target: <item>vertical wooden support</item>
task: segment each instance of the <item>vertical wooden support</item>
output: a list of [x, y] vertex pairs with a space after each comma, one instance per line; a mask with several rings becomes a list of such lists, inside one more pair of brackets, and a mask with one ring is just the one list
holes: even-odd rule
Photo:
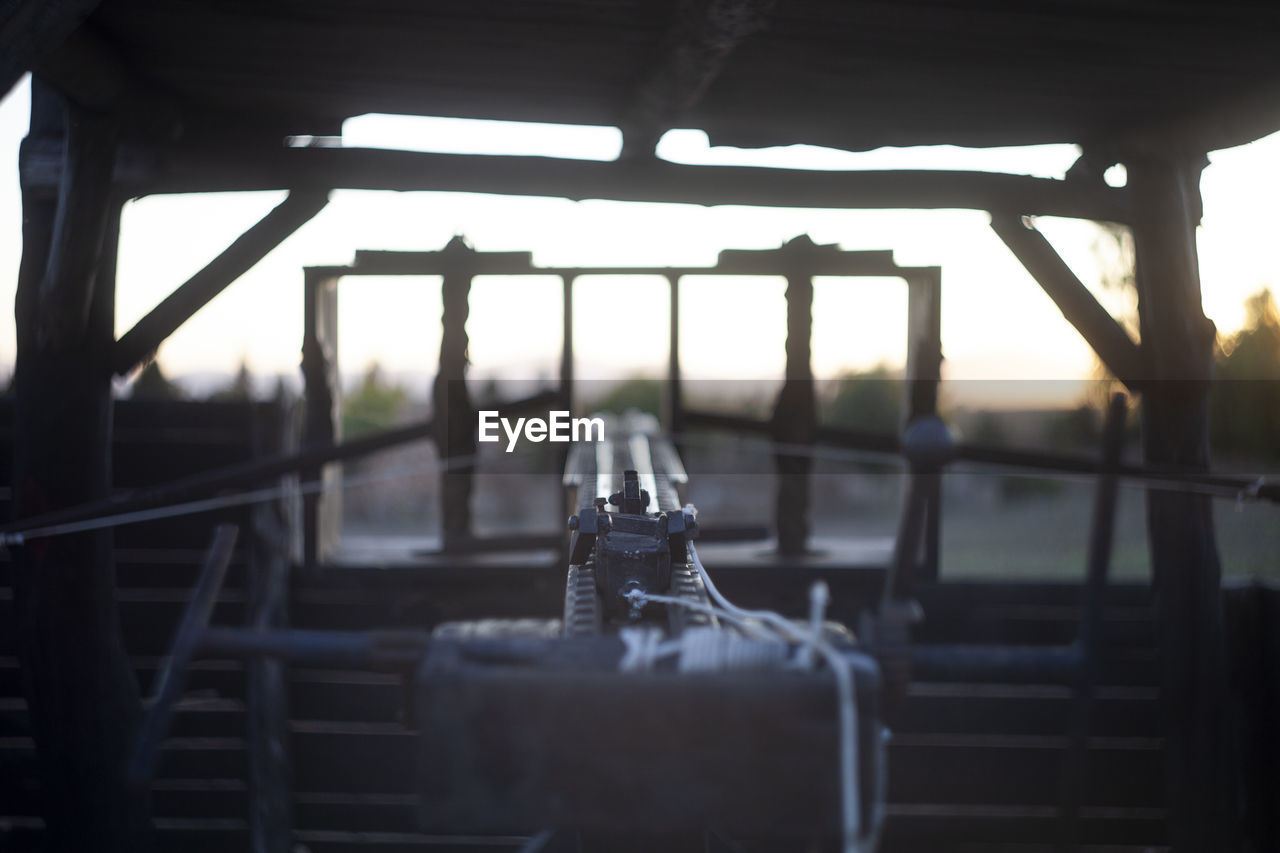
[[[1147, 495], [1147, 520], [1162, 676], [1162, 700], [1167, 726], [1168, 804], [1175, 850], [1236, 850], [1236, 787], [1234, 734], [1228, 723], [1229, 702], [1220, 596], [1220, 568], [1209, 497], [1188, 492], [1151, 489]], [[1200, 217], [1199, 176], [1205, 162], [1203, 156], [1161, 158], [1147, 154], [1126, 161], [1132, 200], [1141, 339], [1155, 377], [1143, 385], [1142, 414], [1143, 450], [1146, 463], [1198, 469], [1209, 468], [1208, 398], [1215, 330], [1202, 311], [1195, 232]]]
[[[564, 275], [562, 281], [563, 337], [560, 376], [560, 395], [565, 411], [574, 412], [573, 292], [576, 277], [572, 275]], [[571, 490], [565, 486], [557, 490], [560, 497], [560, 517], [567, 520], [577, 508], [572, 505]], [[565, 471], [568, 464], [571, 445], [566, 445], [559, 459], [559, 471]], [[569, 537], [562, 537], [562, 562], [567, 565], [569, 558]]]
[[[322, 447], [341, 440], [341, 385], [337, 362], [338, 327], [337, 278], [308, 268], [304, 273], [304, 335], [301, 366], [304, 380], [305, 412], [303, 443], [305, 447]], [[313, 468], [302, 473], [304, 481], [311, 482], [323, 478], [324, 486], [321, 492], [309, 491], [303, 497], [303, 563], [309, 570], [326, 558], [336, 546], [341, 528], [341, 471], [335, 466]]]
[[779, 554], [786, 556], [804, 555], [808, 549], [810, 495], [811, 453], [796, 451], [796, 445], [812, 445], [817, 422], [816, 401], [811, 361], [813, 283], [811, 273], [811, 254], [815, 248], [808, 236], [800, 236], [787, 243], [781, 250], [787, 272], [787, 324], [785, 378], [773, 415], [772, 434], [775, 441], [785, 446], [775, 451], [775, 468], [778, 478], [775, 509]]
[[678, 447], [684, 428], [683, 390], [682, 386], [679, 341], [680, 331], [680, 317], [679, 313], [680, 295], [680, 275], [668, 275], [670, 289], [668, 378], [665, 411], [665, 420], [668, 433], [674, 436]]
[[[938, 391], [941, 378], [941, 269], [929, 268], [908, 278], [908, 345], [904, 387], [903, 428], [919, 417], [936, 415], [938, 410]], [[921, 561], [915, 576], [918, 581], [931, 582], [937, 580], [939, 572], [941, 511], [941, 473], [936, 472], [913, 472], [910, 476], [920, 479], [919, 487], [923, 490], [925, 511]]]
[[566, 275], [562, 278], [563, 330], [563, 338], [560, 374], [560, 391], [564, 409], [573, 412], [574, 392], [573, 386], [574, 382], [573, 293], [576, 276]]
[[[246, 661], [250, 804], [250, 850], [254, 853], [284, 853], [292, 848], [292, 784], [289, 738], [286, 665], [278, 658], [256, 657]], [[283, 498], [256, 504], [251, 511], [251, 528], [248, 540], [248, 592], [246, 626], [260, 630], [286, 627], [292, 540], [289, 509]], [[291, 451], [285, 400], [278, 398], [273, 404], [255, 406], [253, 425], [254, 455], [261, 458]]]
[[[115, 262], [120, 203], [112, 195], [111, 178], [115, 160], [115, 128], [112, 119], [67, 107], [62, 185], [55, 205], [36, 201], [24, 193], [24, 249], [17, 288], [13, 491], [17, 518], [105, 498], [109, 495], [112, 404], [109, 361], [114, 334]], [[19, 656], [42, 785], [46, 825], [45, 850], [147, 851], [152, 847], [149, 792], [124, 784], [125, 765], [141, 722], [140, 691], [120, 633], [110, 529], [32, 541], [14, 552], [13, 580]], [[32, 135], [57, 131], [64, 107], [37, 82], [32, 93]]]
[[435, 439], [440, 460], [449, 466], [442, 471], [442, 547], [446, 551], [465, 546], [472, 537], [471, 498], [475, 466], [472, 458], [476, 451], [476, 422], [465, 381], [468, 340], [466, 325], [469, 312], [469, 294], [475, 267], [474, 252], [460, 236], [455, 236], [441, 252], [445, 271], [442, 280], [442, 335], [438, 371], [433, 388]]

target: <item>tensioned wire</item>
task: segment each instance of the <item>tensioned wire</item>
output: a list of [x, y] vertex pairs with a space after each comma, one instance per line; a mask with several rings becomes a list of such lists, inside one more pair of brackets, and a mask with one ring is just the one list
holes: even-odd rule
[[[107, 512], [94, 518], [46, 525], [0, 534], [0, 547], [24, 544], [27, 540], [79, 533], [272, 501], [287, 497], [314, 494], [333, 488], [344, 490], [390, 483], [477, 465], [482, 454], [471, 454], [434, 460], [430, 463], [396, 467], [394, 471], [343, 476], [339, 485], [321, 479], [277, 485], [123, 513]], [[781, 443], [766, 439], [736, 438], [730, 443], [694, 432], [672, 435], [674, 440], [687, 446], [723, 449], [729, 444], [771, 456], [780, 453], [822, 461], [901, 466], [903, 470], [887, 475], [902, 476], [909, 474], [901, 457], [880, 452], [792, 443]], [[1237, 505], [1258, 499], [1258, 491], [1268, 478], [1261, 476], [1248, 488], [1240, 489], [1207, 483], [1136, 474], [1122, 474], [1119, 485], [1162, 491], [1198, 494], [1237, 501]], [[1093, 483], [1099, 473], [1041, 470], [1029, 471], [1001, 463], [981, 463], [962, 460], [946, 464], [939, 473], [958, 473]], [[367, 455], [372, 456], [395, 449], [384, 448]]]

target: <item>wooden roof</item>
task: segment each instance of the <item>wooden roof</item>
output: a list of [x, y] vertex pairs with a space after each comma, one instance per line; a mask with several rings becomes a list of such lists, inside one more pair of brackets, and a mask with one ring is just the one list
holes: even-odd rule
[[463, 2], [408, 0], [104, 0], [100, 3], [57, 1], [48, 7], [70, 7], [72, 37], [62, 42], [57, 27], [30, 64], [83, 101], [111, 102], [140, 93], [180, 105], [184, 112], [223, 113], [245, 119], [288, 116], [297, 132], [333, 132], [341, 118], [373, 112], [623, 126], [632, 149], [649, 147], [669, 126], [704, 128], [714, 143], [746, 146], [811, 143], [850, 149], [932, 144], [987, 146], [1058, 142], [1106, 145], [1137, 139], [1205, 150], [1248, 141], [1280, 128], [1280, 4], [1199, 0], [1069, 0], [1015, 4], [974, 0], [474, 0]]

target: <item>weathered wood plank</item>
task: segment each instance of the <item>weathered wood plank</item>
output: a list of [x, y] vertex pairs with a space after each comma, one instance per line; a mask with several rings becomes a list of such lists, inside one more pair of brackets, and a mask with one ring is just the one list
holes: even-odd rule
[[324, 208], [328, 200], [328, 192], [294, 192], [239, 237], [226, 249], [165, 298], [117, 341], [112, 354], [112, 370], [121, 377], [142, 364], [181, 325]]
[[770, 427], [770, 435], [777, 444], [773, 457], [777, 485], [775, 490], [774, 513], [778, 552], [783, 556], [798, 556], [807, 553], [810, 523], [811, 475], [814, 465], [812, 454], [797, 451], [796, 447], [813, 443], [817, 419], [817, 406], [811, 357], [813, 285], [812, 259], [827, 253], [804, 234], [786, 243], [778, 253], [786, 271], [786, 325], [784, 382], [774, 406]]
[[[112, 393], [109, 377], [101, 369], [114, 328], [115, 267], [120, 209], [110, 194], [116, 134], [111, 119], [67, 110], [66, 169], [53, 222], [48, 223], [49, 209], [24, 191], [24, 257], [19, 277], [13, 477], [16, 518], [104, 498], [109, 494]], [[49, 845], [54, 849], [148, 850], [151, 839], [148, 793], [125, 785], [123, 768], [140, 720], [139, 692], [120, 637], [109, 531], [48, 539], [14, 551], [13, 577], [18, 651], [45, 795]], [[45, 127], [63, 106], [34, 89], [32, 127]]]
[[1041, 232], [1024, 224], [1023, 217], [1009, 214], [992, 215], [991, 227], [1057, 306], [1067, 320], [1082, 336], [1112, 373], [1132, 390], [1138, 390], [1150, 374], [1145, 354], [1124, 329], [1097, 301], [1061, 258]]
[[[1189, 491], [1148, 490], [1147, 516], [1165, 716], [1168, 726], [1168, 783], [1173, 842], [1179, 849], [1232, 851], [1237, 848], [1236, 743], [1228, 721], [1228, 697], [1220, 597], [1221, 571], [1209, 497]], [[1199, 178], [1204, 156], [1135, 156], [1125, 160], [1134, 200], [1134, 231], [1141, 339], [1157, 378], [1144, 386], [1142, 404], [1143, 453], [1146, 463], [1209, 469], [1208, 395], [1215, 337], [1214, 325], [1203, 315], [1195, 233], [1200, 214]]]
[[475, 251], [459, 236], [454, 236], [443, 250], [444, 272], [441, 283], [441, 339], [437, 369], [432, 388], [432, 401], [435, 426], [434, 437], [437, 455], [445, 467], [439, 473], [440, 491], [441, 527], [444, 552], [451, 551], [473, 536], [471, 505], [475, 467], [472, 458], [476, 452], [475, 417], [466, 382], [468, 335], [466, 325], [470, 310], [469, 298], [475, 268], [474, 261]]
[[45, 266], [38, 290], [35, 318], [36, 327], [28, 331], [40, 339], [42, 346], [69, 348], [86, 332], [93, 305], [96, 279], [110, 220], [113, 216], [112, 177], [116, 153], [118, 128], [114, 117], [95, 114], [81, 108], [69, 106], [65, 110], [66, 132], [56, 213]]
[[[129, 195], [215, 191], [248, 191], [278, 189], [351, 189], [459, 192], [715, 205], [852, 209], [961, 209], [1000, 210], [1015, 214], [1060, 216], [1118, 222], [1128, 222], [1128, 192], [1124, 189], [1015, 175], [937, 170], [814, 172], [777, 168], [681, 165], [659, 161], [621, 164], [540, 157], [438, 154], [374, 149], [279, 148], [278, 144], [244, 148], [125, 145], [114, 180]], [[61, 173], [59, 151], [46, 143], [24, 146], [20, 166], [23, 182], [36, 193], [53, 191]]]

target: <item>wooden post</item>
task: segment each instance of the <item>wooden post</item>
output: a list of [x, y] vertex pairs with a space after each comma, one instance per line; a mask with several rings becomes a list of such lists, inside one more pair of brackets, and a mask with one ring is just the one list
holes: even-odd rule
[[[1152, 490], [1147, 493], [1147, 519], [1162, 680], [1162, 703], [1166, 717], [1168, 804], [1174, 849], [1189, 851], [1229, 851], [1237, 848], [1235, 744], [1228, 722], [1229, 702], [1220, 598], [1220, 568], [1209, 497], [1184, 491]], [[1142, 422], [1144, 459], [1148, 464], [1209, 468], [1208, 396], [1215, 336], [1214, 326], [1202, 313], [1195, 231], [1200, 215], [1199, 178], [1204, 156], [1161, 157], [1148, 154], [1125, 160], [1132, 196], [1141, 339], [1155, 377], [1143, 385]]]
[[[17, 289], [13, 490], [17, 519], [106, 497], [109, 493], [112, 402], [109, 362], [114, 333], [114, 290], [120, 203], [112, 197], [111, 175], [115, 160], [114, 121], [63, 106], [37, 82], [32, 91], [32, 135], [55, 130], [65, 110], [66, 127], [63, 178], [56, 205], [24, 197], [24, 248]], [[139, 688], [120, 633], [110, 530], [34, 540], [14, 552], [14, 591], [19, 653], [43, 791], [47, 850], [147, 851], [152, 847], [149, 791], [125, 785], [125, 764], [142, 721]]]
[[[337, 278], [308, 268], [304, 273], [304, 337], [302, 349], [302, 366], [305, 400], [304, 446], [311, 448], [331, 445], [341, 440], [341, 385], [337, 362]], [[305, 482], [323, 477], [326, 485], [321, 493], [309, 492], [303, 496], [303, 564], [310, 571], [333, 550], [340, 532], [341, 518], [341, 473], [333, 466], [323, 466], [301, 472]]]
[[[576, 276], [567, 274], [562, 277], [563, 338], [560, 377], [560, 396], [564, 409], [572, 413], [574, 409], [573, 289]], [[567, 520], [577, 507], [573, 506], [569, 488], [562, 486], [558, 491], [560, 499], [560, 517]], [[571, 445], [566, 445], [564, 450], [559, 456], [559, 471], [565, 471], [571, 454]], [[567, 565], [569, 560], [569, 537], [562, 538], [562, 563]]]
[[[941, 339], [941, 269], [930, 268], [908, 278], [908, 348], [905, 375], [903, 429], [917, 418], [936, 415], [942, 362]], [[925, 515], [922, 540], [923, 548], [922, 562], [917, 570], [912, 566], [917, 581], [929, 582], [938, 580], [940, 556], [941, 472], [911, 472], [911, 478], [918, 478], [924, 494]]]
[[811, 354], [813, 282], [810, 272], [813, 243], [806, 235], [791, 240], [782, 248], [787, 270], [787, 325], [785, 379], [773, 414], [772, 433], [775, 442], [792, 447], [775, 451], [775, 467], [778, 478], [775, 509], [779, 554], [786, 556], [801, 556], [808, 551], [811, 455], [794, 449], [794, 445], [812, 445], [817, 418]]
[[468, 340], [466, 325], [469, 312], [469, 295], [474, 269], [474, 252], [460, 236], [455, 236], [442, 251], [445, 267], [442, 283], [442, 335], [438, 371], [433, 388], [433, 400], [436, 446], [440, 460], [450, 466], [441, 473], [442, 497], [442, 549], [447, 551], [462, 547], [472, 538], [471, 505], [474, 465], [469, 459], [476, 451], [476, 423], [465, 382]]
[[560, 390], [564, 407], [568, 411], [573, 412], [574, 391], [573, 387], [574, 381], [573, 300], [573, 292], [576, 276], [565, 274], [562, 278], [563, 329], [563, 338], [560, 377]]
[[679, 448], [684, 427], [683, 394], [679, 346], [680, 324], [679, 304], [680, 298], [680, 276], [673, 274], [668, 277], [670, 289], [668, 381], [666, 399], [666, 429], [673, 437]]

